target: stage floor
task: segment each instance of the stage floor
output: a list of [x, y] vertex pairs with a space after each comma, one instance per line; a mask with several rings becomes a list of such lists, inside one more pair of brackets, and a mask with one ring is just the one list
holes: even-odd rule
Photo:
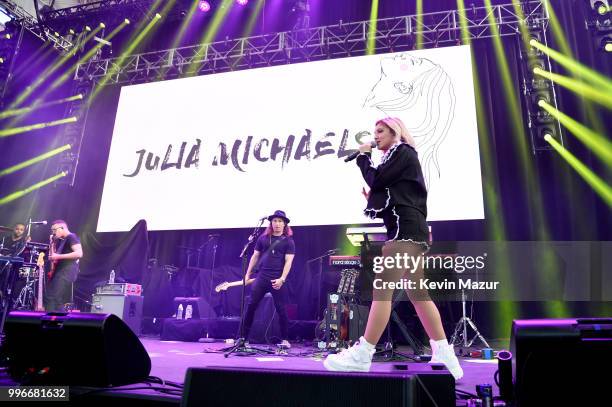
[[[161, 341], [159, 337], [141, 336], [140, 339], [150, 356], [152, 363], [151, 375], [172, 383], [160, 384], [142, 383], [113, 388], [99, 389], [84, 387], [71, 387], [71, 405], [84, 406], [99, 402], [105, 404], [112, 403], [114, 407], [133, 406], [137, 399], [139, 404], [154, 407], [172, 407], [180, 405], [182, 393], [181, 386], [184, 382], [186, 372], [189, 367], [208, 367], [217, 366], [233, 368], [274, 369], [305, 371], [325, 371], [322, 363], [323, 358], [313, 347], [294, 344], [287, 354], [260, 354], [244, 356], [231, 355], [226, 359], [220, 349], [229, 346], [224, 343], [208, 343], [169, 341]], [[465, 391], [474, 394], [476, 384], [490, 383], [493, 387], [495, 395], [499, 394], [493, 376], [497, 368], [497, 361], [466, 358], [459, 358], [464, 371], [464, 377], [456, 383], [456, 390], [463, 395]], [[420, 373], [433, 370], [428, 363], [396, 360], [372, 363], [372, 372], [396, 372], [400, 374], [408, 372]], [[18, 385], [9, 379], [4, 370], [0, 368], [0, 387]], [[275, 350], [275, 347], [267, 345], [253, 345], [261, 348]], [[466, 405], [464, 400], [457, 400], [458, 407]], [[494, 348], [501, 349], [501, 345]], [[359, 373], [365, 375], [372, 373]], [[173, 389], [171, 392], [163, 391]], [[155, 390], [151, 386], [161, 390]]]
[[[245, 356], [231, 355], [227, 358], [218, 350], [229, 345], [222, 343], [206, 343], [167, 341], [162, 341], [157, 338], [147, 337], [140, 337], [152, 360], [152, 368], [151, 375], [175, 382], [183, 383], [187, 368], [192, 367], [217, 366], [232, 367], [244, 367], [260, 369], [273, 369], [306, 370], [312, 371], [325, 370], [322, 363], [323, 359], [314, 355], [315, 349], [309, 346], [294, 345], [286, 355], [278, 354], [265, 355], [261, 354]], [[475, 393], [475, 385], [486, 383], [492, 384], [496, 395], [498, 395], [498, 389], [494, 382], [493, 376], [497, 368], [497, 360], [489, 360], [466, 358], [460, 358], [460, 362], [464, 370], [464, 377], [456, 383], [456, 389], [464, 392]], [[407, 365], [408, 371], [417, 372], [430, 371], [431, 367], [428, 363], [407, 361], [386, 361], [372, 363], [372, 371], [381, 372], [388, 372], [399, 371], [395, 365]], [[253, 345], [258, 347], [274, 349], [274, 347]]]

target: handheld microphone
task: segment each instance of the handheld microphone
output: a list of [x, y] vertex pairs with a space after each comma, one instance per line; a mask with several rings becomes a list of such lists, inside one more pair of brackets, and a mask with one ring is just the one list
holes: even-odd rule
[[34, 221], [28, 222], [32, 225], [47, 225], [48, 222], [45, 220], [41, 221]]
[[[345, 162], [349, 162], [355, 159], [356, 159], [357, 156], [361, 154], [361, 152], [359, 151], [357, 151], [355, 152], [344, 159]], [[371, 141], [370, 144], [372, 148], [376, 147], [376, 143], [375, 141]]]

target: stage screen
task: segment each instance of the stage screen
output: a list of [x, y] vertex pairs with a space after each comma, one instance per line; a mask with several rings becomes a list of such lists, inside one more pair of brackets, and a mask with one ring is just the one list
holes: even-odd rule
[[[358, 146], [357, 140], [371, 141], [375, 120], [388, 116], [402, 118], [415, 139], [428, 189], [428, 221], [480, 219], [484, 217], [478, 137], [470, 51], [469, 45], [337, 59], [254, 69], [122, 87], [117, 109], [97, 228], [98, 232], [127, 231], [140, 219], [145, 219], [150, 230], [210, 229], [251, 227], [262, 217], [280, 209], [285, 210], [293, 225], [361, 224], [371, 222], [363, 214], [366, 203], [361, 191], [365, 183], [355, 162], [345, 163], [343, 158]], [[373, 161], [377, 163], [381, 153], [375, 152]]]

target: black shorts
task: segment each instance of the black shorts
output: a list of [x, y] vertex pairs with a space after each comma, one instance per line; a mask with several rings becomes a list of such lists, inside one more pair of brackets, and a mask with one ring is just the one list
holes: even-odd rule
[[382, 211], [382, 218], [387, 231], [387, 235], [388, 241], [410, 241], [421, 244], [428, 248], [429, 232], [427, 224], [424, 215], [418, 210], [414, 208], [406, 206], [395, 206]]

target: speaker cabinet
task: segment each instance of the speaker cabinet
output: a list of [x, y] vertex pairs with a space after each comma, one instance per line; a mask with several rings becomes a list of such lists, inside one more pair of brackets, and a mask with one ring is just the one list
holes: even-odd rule
[[603, 405], [610, 401], [610, 375], [604, 372], [612, 365], [612, 318], [581, 318], [577, 319], [556, 319], [514, 320], [511, 335], [511, 351], [513, 355], [512, 367], [516, 400], [519, 406], [564, 405]]
[[120, 318], [112, 314], [78, 313], [53, 313], [14, 311], [6, 318], [3, 352], [8, 360], [8, 371], [13, 379], [24, 384], [57, 385], [77, 385], [102, 387], [123, 385], [143, 381], [148, 377], [151, 367], [151, 360], [140, 340]]
[[140, 335], [141, 331], [143, 305], [144, 297], [131, 295], [121, 295], [93, 294], [92, 299], [91, 313], [108, 313], [116, 315], [128, 325], [136, 335]]

